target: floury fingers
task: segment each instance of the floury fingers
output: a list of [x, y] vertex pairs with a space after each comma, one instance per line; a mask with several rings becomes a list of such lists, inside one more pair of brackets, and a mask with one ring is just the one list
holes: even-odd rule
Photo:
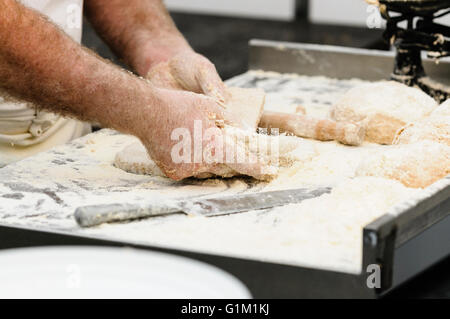
[[[202, 121], [194, 121], [193, 137], [188, 128], [178, 128], [173, 131], [171, 135], [171, 141], [178, 141], [172, 148], [171, 153], [172, 161], [177, 164], [182, 163], [232, 164], [254, 164], [259, 163], [277, 166], [279, 158], [279, 140], [278, 131], [274, 129], [270, 130], [272, 135], [267, 135], [267, 131], [262, 130], [259, 134], [252, 131], [226, 126], [223, 130], [216, 127], [209, 128], [203, 132], [202, 125]], [[205, 147], [203, 142], [207, 142]]]

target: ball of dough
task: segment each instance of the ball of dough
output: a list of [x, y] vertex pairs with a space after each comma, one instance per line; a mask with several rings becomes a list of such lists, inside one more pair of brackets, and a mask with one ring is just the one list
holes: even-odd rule
[[[263, 134], [248, 133], [242, 141], [245, 145], [245, 148], [250, 152], [258, 155], [258, 160], [273, 167], [286, 167], [291, 165], [299, 156], [296, 152], [305, 153], [304, 147], [300, 148], [303, 144], [301, 140], [295, 137], [282, 135], [278, 136], [271, 136]], [[116, 154], [114, 165], [118, 168], [130, 173], [155, 176], [166, 177], [149, 155], [141, 142], [138, 141], [129, 145]], [[224, 164], [218, 164], [212, 173], [208, 172], [193, 176], [200, 179], [209, 178], [216, 176], [231, 177], [241, 175], [236, 171]], [[230, 136], [235, 136], [245, 132], [240, 129], [227, 127], [223, 130]]]
[[[163, 177], [167, 177], [151, 158], [148, 154], [144, 146], [141, 142], [135, 142], [116, 154], [114, 165], [119, 168], [127, 172], [135, 174], [156, 176]], [[194, 177], [202, 179], [210, 178], [214, 176], [231, 177], [239, 174], [225, 165], [218, 165], [214, 173], [200, 173]]]
[[398, 131], [393, 143], [394, 144], [410, 144], [426, 140], [434, 141], [440, 143], [447, 144], [445, 145], [450, 146], [450, 116], [431, 116], [422, 120], [408, 124]]
[[165, 177], [165, 175], [159, 168], [156, 164], [150, 157], [147, 152], [143, 144], [139, 142], [135, 142], [116, 154], [114, 165], [119, 168], [127, 172], [136, 174], [145, 175], [149, 175]]
[[437, 107], [437, 103], [429, 96], [419, 89], [409, 87], [403, 84], [392, 81], [383, 81], [381, 82], [369, 83], [351, 89], [338, 100], [333, 106], [329, 115], [336, 121], [355, 122], [361, 122], [366, 128], [366, 141], [382, 144], [392, 144], [397, 131], [405, 125], [410, 122], [416, 121], [428, 115]]
[[416, 122], [410, 123], [405, 126], [398, 131], [394, 140], [393, 144], [409, 144], [425, 140], [429, 140], [449, 145], [450, 147], [450, 99], [435, 109], [430, 115]]
[[422, 188], [426, 187], [450, 174], [450, 147], [442, 144], [431, 141], [422, 141], [417, 143], [400, 145], [387, 146], [385, 151], [375, 154], [369, 158], [365, 159], [359, 166], [356, 173], [357, 176], [371, 176], [397, 180], [404, 184], [405, 186], [413, 188]]

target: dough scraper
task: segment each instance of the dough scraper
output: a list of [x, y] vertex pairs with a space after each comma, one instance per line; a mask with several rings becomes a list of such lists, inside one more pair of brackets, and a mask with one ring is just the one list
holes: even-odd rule
[[304, 200], [314, 198], [331, 192], [331, 187], [322, 187], [324, 188], [307, 189], [309, 188], [275, 191], [208, 198], [177, 200], [154, 202], [143, 204], [115, 204], [97, 205], [78, 207], [75, 212], [75, 218], [78, 224], [82, 227], [89, 227], [99, 225], [104, 223], [119, 222], [159, 216], [184, 213], [190, 215], [198, 215], [208, 217], [227, 215], [255, 210], [264, 209], [291, 204], [299, 203]]

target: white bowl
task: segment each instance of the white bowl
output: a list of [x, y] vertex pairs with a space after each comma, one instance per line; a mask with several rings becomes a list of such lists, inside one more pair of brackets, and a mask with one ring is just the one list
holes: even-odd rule
[[166, 298], [194, 299], [201, 298], [233, 298], [240, 299], [252, 297], [244, 285], [234, 277], [220, 269], [204, 263], [186, 258], [172, 255], [148, 251], [125, 248], [69, 246], [59, 246], [57, 247], [45, 247], [12, 249], [0, 251], [0, 298], [155, 298], [159, 299]]

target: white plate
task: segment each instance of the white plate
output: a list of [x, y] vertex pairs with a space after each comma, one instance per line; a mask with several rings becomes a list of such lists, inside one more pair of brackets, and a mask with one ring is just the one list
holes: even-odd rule
[[245, 286], [233, 276], [213, 266], [183, 257], [166, 254], [127, 248], [62, 246], [58, 247], [23, 248], [0, 251], [0, 298], [182, 298], [239, 298], [250, 298], [251, 296]]

